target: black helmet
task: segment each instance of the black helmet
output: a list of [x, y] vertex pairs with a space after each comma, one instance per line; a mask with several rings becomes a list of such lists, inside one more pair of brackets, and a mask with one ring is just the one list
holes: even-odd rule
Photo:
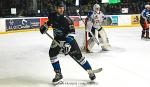
[[56, 2], [55, 6], [58, 7], [65, 7], [65, 4], [61, 1], [57, 1], [59, 2]]

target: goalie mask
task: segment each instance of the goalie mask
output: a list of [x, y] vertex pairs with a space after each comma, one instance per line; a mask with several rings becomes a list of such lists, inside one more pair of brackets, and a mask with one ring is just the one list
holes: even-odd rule
[[150, 5], [146, 4], [148, 5], [145, 5], [146, 10], [147, 9], [150, 9]]
[[100, 11], [100, 5], [99, 4], [95, 4], [93, 7], [93, 10], [97, 13], [101, 12]]

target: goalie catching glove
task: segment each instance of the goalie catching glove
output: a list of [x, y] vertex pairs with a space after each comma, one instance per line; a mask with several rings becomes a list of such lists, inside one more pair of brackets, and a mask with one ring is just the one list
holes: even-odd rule
[[47, 32], [48, 28], [49, 27], [45, 24], [41, 26], [40, 29], [41, 34], [45, 34]]

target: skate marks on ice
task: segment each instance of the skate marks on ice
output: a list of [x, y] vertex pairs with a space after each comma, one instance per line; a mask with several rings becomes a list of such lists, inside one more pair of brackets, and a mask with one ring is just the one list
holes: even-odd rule
[[126, 52], [125, 48], [122, 47], [112, 46], [110, 52]]
[[108, 53], [113, 52], [117, 53], [120, 52], [118, 53], [126, 52], [126, 49], [122, 47], [112, 46], [110, 50], [108, 51], [104, 51], [100, 49], [93, 49], [93, 52], [92, 52], [88, 54], [97, 53]]
[[8, 78], [0, 79], [0, 87], [95, 87], [99, 86], [98, 82], [88, 80], [74, 79], [64, 79], [62, 83], [54, 84], [52, 83], [50, 79], [47, 79], [47, 80], [43, 78], [39, 78], [25, 77], [11, 77], [13, 78]]
[[106, 55], [104, 56], [110, 57], [114, 56], [112, 54], [116, 53], [114, 54], [119, 53], [123, 53], [127, 52], [127, 49], [124, 47], [115, 46], [111, 46], [111, 50], [107, 51], [103, 51], [103, 50], [96, 48], [92, 49], [92, 52], [90, 53], [86, 53], [84, 52], [82, 53], [88, 57], [89, 56], [93, 58], [94, 57], [96, 57], [101, 58], [99, 57]]
[[[118, 44], [120, 43], [114, 44], [114, 42], [111, 46], [110, 50], [106, 51], [102, 50], [102, 48], [98, 45], [95, 44], [90, 53], [87, 54], [100, 53], [104, 53], [115, 52], [119, 53], [117, 52], [123, 53], [121, 52], [126, 52], [128, 50], [124, 47], [127, 47], [122, 45], [123, 44], [119, 45]], [[84, 51], [83, 53], [85, 53]]]
[[54, 86], [57, 87], [75, 87], [73, 86], [78, 87], [86, 87], [86, 86], [90, 87], [88, 86], [93, 87], [97, 87], [99, 85], [98, 82], [88, 80], [74, 79], [63, 79], [63, 82], [61, 83], [56, 84], [50, 83], [50, 85], [49, 83], [50, 87]]
[[98, 82], [88, 80], [80, 79], [76, 79], [68, 78], [70, 79], [65, 78], [63, 79], [63, 83], [54, 85], [51, 81], [52, 80], [48, 77], [40, 77], [24, 76], [16, 76], [16, 77], [0, 78], [0, 87], [87, 87], [85, 86], [90, 87], [97, 87], [99, 86]]

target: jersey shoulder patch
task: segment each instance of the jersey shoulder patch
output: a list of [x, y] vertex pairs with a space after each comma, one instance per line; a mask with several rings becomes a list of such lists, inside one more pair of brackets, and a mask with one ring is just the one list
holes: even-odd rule
[[94, 12], [92, 11], [88, 12], [88, 15], [86, 16], [91, 17], [92, 16]]

